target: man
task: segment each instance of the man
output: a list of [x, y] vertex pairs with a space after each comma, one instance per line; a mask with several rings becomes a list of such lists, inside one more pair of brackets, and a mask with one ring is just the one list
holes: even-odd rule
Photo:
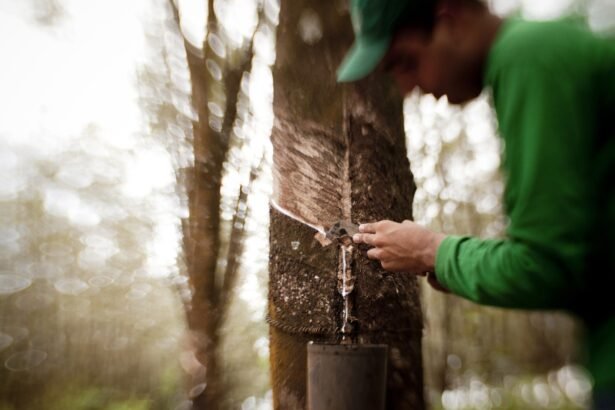
[[615, 408], [615, 171], [615, 44], [595, 36], [583, 28], [564, 22], [527, 22], [515, 19], [503, 20], [494, 15], [479, 0], [351, 0], [351, 13], [356, 40], [338, 71], [338, 81], [356, 81], [377, 70], [389, 73], [405, 95], [416, 87], [437, 97], [445, 95], [451, 103], [463, 103], [479, 95], [484, 86], [491, 89], [505, 151], [503, 165], [506, 181], [504, 203], [509, 222], [506, 238], [498, 240], [446, 235], [431, 231], [410, 221], [399, 223], [384, 221], [362, 225], [354, 241], [373, 245], [367, 256], [380, 261], [384, 269], [422, 275], [427, 273], [435, 286], [482, 304], [524, 309], [564, 309], [581, 317], [587, 327], [587, 366], [593, 377], [596, 408]]

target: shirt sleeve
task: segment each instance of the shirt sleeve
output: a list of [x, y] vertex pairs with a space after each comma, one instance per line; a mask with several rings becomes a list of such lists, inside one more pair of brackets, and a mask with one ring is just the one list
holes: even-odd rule
[[591, 109], [578, 91], [581, 80], [568, 78], [566, 73], [551, 72], [536, 65], [520, 66], [507, 68], [496, 75], [493, 85], [493, 96], [499, 122], [499, 128], [505, 142], [504, 172], [506, 180], [505, 207], [509, 221], [506, 238], [499, 240], [454, 236], [447, 237], [440, 245], [436, 259], [436, 276], [440, 282], [454, 293], [479, 303], [512, 308], [568, 309], [573, 307], [576, 293], [584, 286], [583, 273], [593, 221], [591, 213], [593, 187], [591, 180]]

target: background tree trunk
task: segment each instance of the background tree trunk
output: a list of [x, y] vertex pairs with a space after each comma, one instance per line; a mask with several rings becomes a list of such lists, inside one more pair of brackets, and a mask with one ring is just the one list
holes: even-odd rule
[[[411, 218], [411, 206], [414, 186], [406, 155], [402, 122], [402, 100], [393, 87], [382, 79], [372, 77], [355, 85], [338, 86], [335, 82], [335, 69], [352, 41], [352, 33], [347, 11], [339, 9], [336, 2], [303, 0], [282, 3], [278, 30], [277, 57], [274, 73], [274, 110], [276, 118], [272, 135], [273, 155], [274, 200], [282, 207], [310, 223], [327, 227], [339, 220], [362, 222], [389, 219], [400, 221]], [[314, 239], [315, 230], [271, 208], [269, 310], [272, 380], [275, 408], [298, 409], [305, 407], [306, 370], [306, 343], [310, 341], [339, 343], [344, 301], [338, 292], [339, 245], [335, 244], [324, 247]], [[360, 246], [349, 261], [356, 283], [351, 296], [356, 325], [353, 340], [359, 343], [384, 343], [389, 345], [389, 369], [387, 385], [387, 409], [424, 408], [421, 351], [422, 320], [417, 285], [414, 277], [386, 272], [365, 256], [366, 247]]]
[[[220, 247], [219, 231], [220, 227], [220, 187], [222, 176], [222, 170], [227, 148], [227, 142], [222, 134], [216, 132], [209, 127], [209, 118], [208, 101], [212, 84], [215, 80], [206, 66], [206, 58], [210, 55], [206, 40], [203, 45], [204, 55], [201, 55], [185, 40], [188, 64], [192, 85], [192, 101], [198, 115], [198, 121], [193, 122], [194, 167], [185, 172], [189, 206], [189, 218], [184, 221], [184, 248], [190, 282], [193, 291], [190, 304], [187, 309], [188, 324], [191, 331], [190, 342], [193, 346], [196, 359], [204, 366], [203, 372], [192, 376], [191, 385], [197, 386], [204, 382], [205, 388], [191, 395], [195, 409], [218, 408], [223, 396], [223, 390], [216, 349], [219, 343], [218, 304], [219, 298], [216, 281], [216, 268]], [[208, 32], [214, 28], [213, 1], [209, 1]]]
[[[184, 40], [192, 87], [192, 103], [197, 112], [198, 120], [193, 122], [194, 167], [183, 170], [181, 177], [186, 185], [189, 207], [189, 217], [183, 221], [184, 250], [192, 294], [186, 310], [188, 325], [190, 329], [190, 343], [196, 359], [203, 367], [189, 379], [190, 393], [195, 409], [217, 409], [224, 405], [228, 387], [224, 382], [220, 352], [221, 330], [230, 302], [237, 275], [237, 262], [241, 253], [245, 218], [247, 210], [240, 214], [238, 208], [246, 205], [248, 188], [260, 171], [260, 166], [252, 170], [249, 184], [240, 188], [235, 215], [228, 240], [229, 248], [226, 255], [221, 254], [221, 222], [220, 218], [221, 188], [224, 164], [229, 150], [232, 128], [237, 116], [238, 95], [243, 74], [250, 71], [253, 54], [253, 39], [244, 47], [235, 51], [233, 56], [220, 57], [212, 49], [207, 37], [220, 31], [212, 0], [207, 0], [207, 36], [199, 50]], [[212, 127], [209, 103], [215, 102], [212, 97], [216, 94], [225, 93], [224, 114], [220, 127]], [[221, 258], [226, 258], [225, 269], [219, 273], [217, 268]], [[179, 23], [179, 10], [171, 0], [176, 22]]]

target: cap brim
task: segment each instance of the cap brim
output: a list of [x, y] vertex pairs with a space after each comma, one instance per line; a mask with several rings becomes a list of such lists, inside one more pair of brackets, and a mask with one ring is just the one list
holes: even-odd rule
[[350, 82], [358, 80], [366, 76], [374, 70], [387, 52], [390, 42], [390, 38], [374, 39], [364, 39], [358, 38], [352, 46], [337, 71], [337, 82]]

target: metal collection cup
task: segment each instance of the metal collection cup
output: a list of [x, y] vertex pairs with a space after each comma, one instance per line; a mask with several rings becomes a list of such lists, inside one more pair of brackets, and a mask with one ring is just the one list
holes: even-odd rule
[[316, 344], [308, 343], [307, 348], [307, 410], [385, 410], [388, 345], [330, 344]]

